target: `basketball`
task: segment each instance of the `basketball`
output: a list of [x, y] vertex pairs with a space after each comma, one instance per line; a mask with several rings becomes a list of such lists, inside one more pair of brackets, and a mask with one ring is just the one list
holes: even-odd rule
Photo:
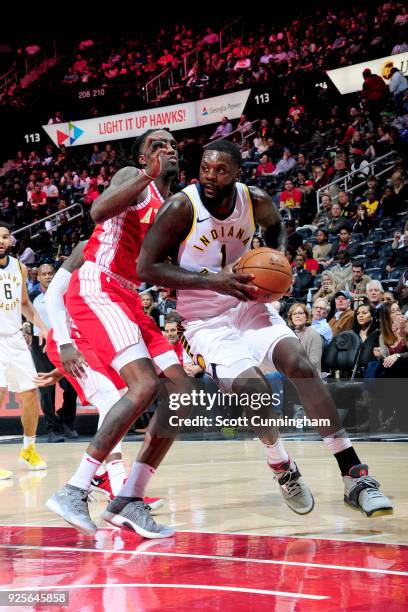
[[252, 274], [256, 276], [251, 282], [259, 288], [257, 299], [259, 301], [270, 301], [277, 300], [287, 293], [292, 283], [292, 270], [290, 264], [282, 252], [266, 247], [250, 250], [240, 259], [236, 267], [236, 274]]

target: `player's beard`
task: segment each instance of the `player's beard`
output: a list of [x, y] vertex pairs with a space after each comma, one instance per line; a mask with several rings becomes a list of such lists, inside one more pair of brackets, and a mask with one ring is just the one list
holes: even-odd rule
[[201, 190], [201, 198], [206, 208], [210, 210], [215, 208], [221, 204], [225, 199], [231, 195], [233, 191], [235, 186], [235, 182], [233, 182], [228, 185], [218, 188], [217, 193], [213, 196], [209, 198], [205, 194], [203, 186], [201, 185], [202, 189]]
[[0, 248], [0, 259], [6, 258], [9, 254], [11, 246], [10, 248], [10, 246], [6, 248], [5, 248], [3, 252]]

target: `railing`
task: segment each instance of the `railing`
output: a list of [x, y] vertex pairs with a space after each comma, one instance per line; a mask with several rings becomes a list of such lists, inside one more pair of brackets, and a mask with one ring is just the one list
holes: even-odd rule
[[[252, 137], [252, 136], [256, 134], [256, 130], [251, 131], [247, 133], [243, 134], [241, 129], [236, 129], [230, 133], [211, 140], [203, 146], [204, 149], [209, 146], [212, 142], [216, 142], [220, 140], [226, 139], [230, 139], [232, 137], [236, 135], [240, 135], [241, 139], [241, 140], [245, 140]], [[255, 125], [255, 124], [259, 123], [260, 119], [257, 119], [251, 122], [250, 123], [252, 129]]]
[[18, 76], [16, 71], [14, 67], [7, 72], [0, 76], [0, 94], [6, 93], [8, 90], [11, 84], [14, 84], [13, 83], [17, 85], [18, 81]]
[[242, 15], [241, 17], [237, 17], [231, 22], [224, 27], [219, 33], [220, 53], [224, 52], [223, 51], [223, 39], [225, 39], [225, 34], [228, 29], [229, 29], [231, 34], [231, 38], [232, 40], [233, 26], [242, 20]]
[[162, 93], [162, 87], [165, 82], [168, 88], [172, 87], [174, 83], [173, 72], [171, 68], [167, 68], [147, 82], [145, 86], [146, 98], [146, 102], [150, 102], [150, 90], [155, 89], [156, 93], [156, 97]]
[[12, 235], [15, 236], [21, 233], [28, 233], [31, 239], [39, 236], [39, 231], [33, 235], [32, 230], [38, 226], [42, 225], [48, 220], [54, 219], [58, 216], [63, 216], [67, 212], [75, 208], [78, 208], [80, 212], [74, 214], [69, 217], [68, 221], [70, 222], [77, 218], [84, 216], [84, 211], [82, 203], [75, 203], [60, 211], [58, 211], [31, 224], [30, 224], [12, 232]]
[[[317, 211], [319, 211], [321, 204], [321, 195], [328, 192], [331, 187], [342, 185], [342, 189], [348, 193], [351, 193], [365, 185], [366, 181], [364, 180], [357, 184], [349, 187], [351, 180], [356, 174], [361, 174], [363, 169], [357, 169], [334, 181], [318, 189], [316, 193], [316, 199]], [[391, 165], [375, 174], [375, 170], [374, 169], [377, 164], [382, 163], [386, 160], [391, 161], [391, 157], [395, 155], [395, 151], [391, 151], [386, 154], [370, 162], [365, 168], [369, 167], [369, 174], [379, 177], [390, 171], [392, 167]], [[339, 195], [335, 195], [331, 200], [336, 200]]]

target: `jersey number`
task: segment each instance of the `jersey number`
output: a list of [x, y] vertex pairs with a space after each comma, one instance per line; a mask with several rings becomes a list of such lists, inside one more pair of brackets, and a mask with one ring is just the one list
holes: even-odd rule
[[149, 224], [151, 221], [152, 215], [154, 211], [154, 209], [150, 207], [146, 212], [144, 216], [141, 220], [140, 223]]
[[9, 300], [11, 300], [13, 296], [12, 297], [11, 286], [10, 284], [4, 284], [4, 290], [5, 298]]
[[221, 267], [224, 268], [226, 264], [226, 246], [224, 243], [221, 248], [222, 260]]

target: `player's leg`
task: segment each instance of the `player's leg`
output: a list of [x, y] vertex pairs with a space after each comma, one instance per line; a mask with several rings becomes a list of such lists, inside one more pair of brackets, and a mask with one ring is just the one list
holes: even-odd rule
[[279, 341], [273, 349], [268, 351], [268, 357], [279, 371], [293, 382], [297, 389], [307, 416], [311, 419], [325, 419], [330, 421], [330, 426], [318, 426], [317, 429], [326, 445], [335, 457], [342, 475], [345, 489], [344, 496], [345, 501], [351, 505], [358, 508], [368, 516], [378, 516], [382, 514], [388, 514], [392, 512], [392, 505], [388, 498], [379, 491], [379, 483], [368, 475], [368, 466], [362, 463], [354, 449], [345, 429], [341, 425], [338, 412], [329, 391], [329, 386], [324, 384], [308, 358], [301, 344], [293, 338], [284, 338]]
[[[2, 378], [5, 380], [4, 374], [1, 362], [0, 364], [0, 407], [2, 406], [7, 390], [7, 388], [2, 386], [1, 384]], [[8, 479], [12, 477], [12, 472], [8, 470], [2, 469], [0, 469], [0, 481]], [[4, 381], [3, 384], [5, 384]]]
[[29, 470], [39, 470], [46, 469], [47, 465], [42, 459], [35, 447], [35, 437], [38, 423], [40, 406], [38, 390], [36, 389], [33, 381], [37, 373], [34, 366], [32, 356], [22, 335], [17, 333], [10, 342], [8, 351], [9, 361], [7, 365], [6, 372], [7, 381], [9, 390], [16, 392], [20, 398], [22, 406], [22, 413], [21, 417], [23, 432], [23, 447], [18, 458]]

